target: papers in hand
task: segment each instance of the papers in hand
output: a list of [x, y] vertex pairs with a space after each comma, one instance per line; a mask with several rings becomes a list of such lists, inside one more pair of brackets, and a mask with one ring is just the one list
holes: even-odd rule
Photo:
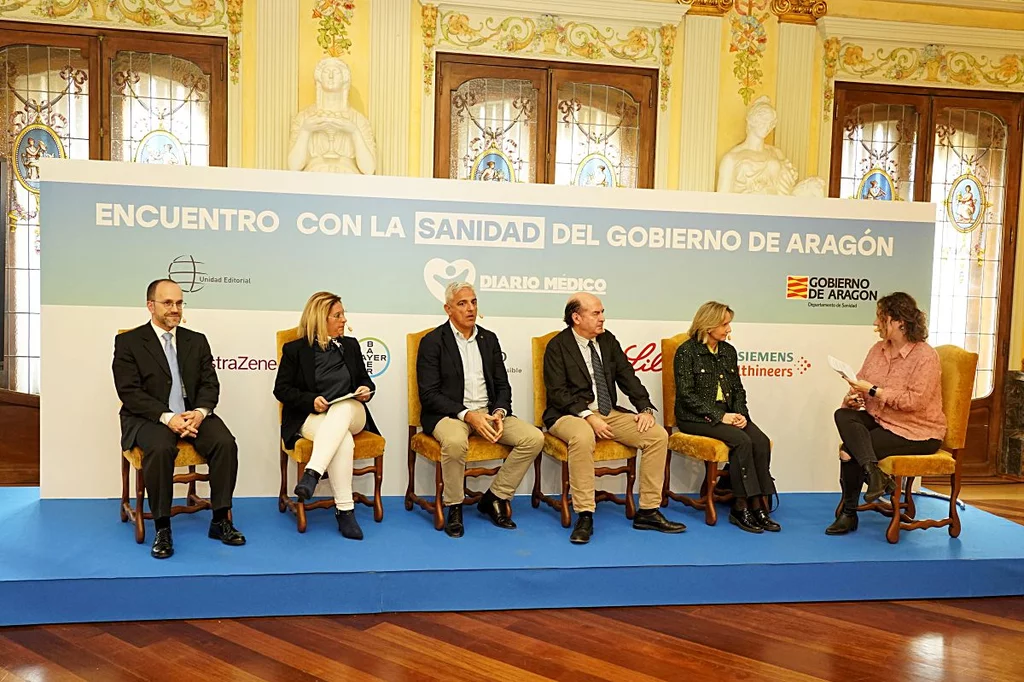
[[857, 381], [857, 376], [855, 370], [845, 362], [830, 355], [828, 357], [828, 362], [830, 367], [846, 379], [850, 381]]
[[[352, 392], [347, 394], [343, 395], [328, 402], [328, 405], [333, 405], [342, 401], [355, 398], [357, 393]], [[371, 395], [375, 392], [372, 390], [359, 395]]]

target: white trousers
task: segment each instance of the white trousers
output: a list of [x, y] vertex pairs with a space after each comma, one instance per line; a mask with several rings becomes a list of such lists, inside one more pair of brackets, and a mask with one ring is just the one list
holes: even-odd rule
[[312, 456], [306, 467], [322, 475], [326, 471], [331, 482], [336, 507], [342, 511], [353, 510], [352, 479], [354, 447], [353, 435], [362, 431], [365, 426], [365, 410], [362, 403], [353, 398], [330, 406], [326, 413], [309, 414], [300, 431], [301, 436], [313, 442]]

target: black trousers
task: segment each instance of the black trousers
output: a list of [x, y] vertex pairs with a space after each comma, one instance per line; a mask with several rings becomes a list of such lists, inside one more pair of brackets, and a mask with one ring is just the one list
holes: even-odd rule
[[[136, 437], [136, 443], [143, 451], [142, 467], [146, 486], [150, 510], [155, 518], [169, 517], [173, 498], [174, 461], [176, 457], [178, 436], [166, 426], [158, 422], [150, 422], [143, 425]], [[211, 505], [214, 510], [230, 509], [237, 476], [237, 444], [229, 429], [219, 417], [211, 414], [202, 421], [193, 443], [197, 451], [207, 460], [210, 477]]]
[[713, 438], [724, 442], [729, 448], [729, 463], [730, 479], [734, 496], [740, 498], [746, 498], [764, 495], [769, 497], [777, 492], [770, 471], [771, 449], [770, 439], [749, 419], [744, 429], [722, 423], [714, 424], [695, 422], [681, 422], [676, 425], [680, 431], [685, 433]]
[[865, 477], [864, 469], [868, 464], [892, 455], [921, 455], [934, 453], [941, 445], [941, 441], [937, 439], [918, 441], [910, 440], [887, 430], [876, 422], [866, 411], [844, 408], [840, 408], [835, 413], [835, 422], [842, 441], [842, 447], [851, 457], [851, 461], [841, 461], [840, 481], [843, 492], [844, 508], [845, 513], [855, 513], [859, 500]]

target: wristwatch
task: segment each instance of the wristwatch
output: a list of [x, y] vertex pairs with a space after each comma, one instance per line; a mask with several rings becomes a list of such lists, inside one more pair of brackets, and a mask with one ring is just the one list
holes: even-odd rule
[[655, 413], [655, 409], [652, 407], [648, 407], [641, 411], [648, 414], [649, 414], [653, 416]]
[[877, 393], [878, 387], [876, 386], [872, 386], [868, 393], [869, 393], [869, 396], [874, 397], [876, 396], [876, 391]]

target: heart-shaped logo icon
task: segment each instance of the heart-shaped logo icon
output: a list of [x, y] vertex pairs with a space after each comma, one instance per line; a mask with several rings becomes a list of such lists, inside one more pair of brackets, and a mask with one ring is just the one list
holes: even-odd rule
[[445, 303], [445, 288], [453, 282], [466, 282], [474, 285], [476, 274], [475, 266], [469, 260], [461, 259], [450, 262], [440, 258], [435, 258], [428, 261], [425, 265], [423, 274], [425, 283], [430, 293], [440, 302]]

